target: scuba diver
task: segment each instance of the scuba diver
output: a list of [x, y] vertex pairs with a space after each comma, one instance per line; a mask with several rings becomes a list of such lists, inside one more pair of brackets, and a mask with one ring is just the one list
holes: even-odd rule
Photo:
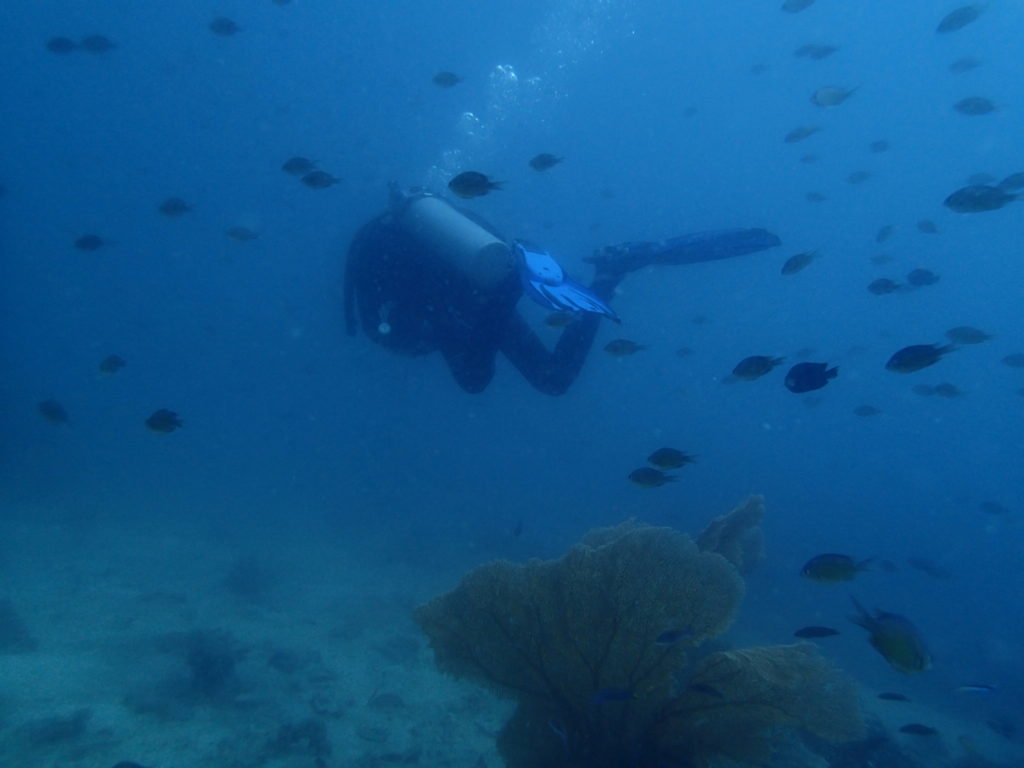
[[[460, 387], [471, 394], [483, 391], [494, 376], [497, 353], [503, 354], [534, 388], [548, 395], [562, 395], [576, 378], [593, 343], [602, 317], [621, 322], [609, 303], [619, 282], [631, 271], [653, 264], [683, 264], [733, 257], [780, 245], [780, 239], [764, 229], [735, 229], [698, 233], [656, 242], [631, 242], [605, 247], [586, 260], [595, 265], [595, 274], [588, 287], [572, 280], [546, 251], [524, 241], [507, 241], [486, 222], [427, 191], [415, 189], [405, 194], [392, 184], [390, 209], [363, 226], [354, 237], [347, 256], [344, 293], [348, 334], [355, 336], [360, 326], [370, 339], [396, 352], [414, 356], [440, 351]], [[552, 350], [547, 348], [516, 308], [524, 293], [548, 309], [573, 315]]]

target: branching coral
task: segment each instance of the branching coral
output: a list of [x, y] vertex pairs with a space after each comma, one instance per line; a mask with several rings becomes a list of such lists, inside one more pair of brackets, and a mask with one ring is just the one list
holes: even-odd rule
[[593, 768], [702, 765], [710, 756], [761, 760], [784, 736], [784, 728], [802, 728], [826, 739], [841, 740], [855, 733], [859, 719], [851, 688], [807, 645], [715, 653], [689, 667], [689, 650], [728, 629], [742, 597], [743, 583], [737, 569], [750, 564], [764, 502], [757, 496], [715, 523], [702, 538], [706, 552], [681, 532], [632, 522], [592, 532], [558, 561], [494, 562], [474, 570], [452, 591], [417, 609], [416, 619], [430, 638], [440, 669], [471, 680], [517, 702], [517, 709], [499, 737], [499, 747], [510, 768], [527, 768], [584, 765]]
[[758, 494], [750, 497], [727, 514], [714, 518], [699, 536], [697, 540], [698, 548], [702, 551], [717, 552], [728, 560], [744, 575], [750, 573], [763, 557], [763, 536], [760, 526], [764, 512], [764, 498]]

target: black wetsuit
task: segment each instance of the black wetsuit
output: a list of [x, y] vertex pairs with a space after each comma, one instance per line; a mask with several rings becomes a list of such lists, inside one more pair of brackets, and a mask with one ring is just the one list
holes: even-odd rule
[[[372, 340], [398, 352], [414, 355], [440, 351], [459, 385], [468, 393], [482, 392], [493, 378], [497, 353], [503, 354], [537, 390], [550, 395], [562, 395], [577, 377], [593, 343], [601, 318], [598, 314], [582, 313], [565, 326], [553, 350], [548, 349], [516, 309], [523, 292], [519, 276], [513, 271], [494, 289], [483, 292], [449, 266], [449, 262], [409, 235], [397, 223], [394, 214], [387, 213], [369, 222], [356, 234], [348, 252], [345, 286], [346, 321], [349, 334], [355, 335], [359, 325]], [[590, 289], [604, 301], [610, 300], [622, 274], [599, 272]], [[486, 222], [477, 222], [500, 238]]]

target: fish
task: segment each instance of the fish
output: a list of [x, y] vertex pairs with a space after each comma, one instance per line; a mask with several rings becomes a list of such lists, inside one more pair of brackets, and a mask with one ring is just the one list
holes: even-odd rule
[[632, 688], [610, 687], [598, 691], [591, 697], [590, 702], [591, 706], [599, 706], [608, 702], [623, 702], [638, 698]]
[[783, 139], [785, 143], [796, 143], [804, 140], [813, 135], [821, 130], [819, 126], [800, 126], [791, 130], [785, 135]]
[[940, 21], [935, 30], [937, 34], [946, 34], [959, 30], [978, 19], [984, 9], [983, 6], [976, 4], [969, 4], [955, 9], [944, 16]]
[[551, 168], [563, 161], [563, 158], [554, 155], [549, 153], [541, 153], [534, 156], [529, 162], [529, 166], [536, 171], [541, 172]]
[[823, 193], [816, 191], [812, 191], [805, 193], [804, 197], [806, 201], [811, 202], [823, 202], [827, 200], [827, 198]]
[[58, 36], [47, 40], [45, 47], [52, 53], [59, 55], [64, 55], [72, 52], [78, 49], [78, 43], [66, 37]]
[[830, 45], [806, 44], [797, 48], [794, 52], [794, 56], [819, 60], [826, 58], [839, 50], [838, 47]]
[[90, 252], [95, 251], [104, 246], [107, 242], [99, 236], [94, 234], [85, 234], [75, 239], [74, 243], [74, 247], [80, 250]]
[[1008, 192], [1016, 192], [1024, 189], [1024, 172], [1017, 172], [1007, 176], [996, 184], [997, 187]]
[[869, 150], [874, 153], [882, 153], [888, 151], [890, 148], [890, 143], [885, 140], [877, 140], [872, 142], [868, 146]]
[[950, 578], [953, 574], [947, 569], [926, 558], [914, 557], [908, 557], [907, 562], [909, 566], [933, 578], [940, 579]]
[[875, 243], [881, 244], [889, 240], [895, 231], [895, 227], [889, 223], [879, 228], [875, 236]]
[[453, 87], [463, 81], [459, 75], [449, 71], [440, 71], [432, 77], [432, 82], [438, 87], [447, 89]]
[[963, 396], [964, 392], [954, 384], [947, 382], [943, 382], [934, 386], [934, 394], [940, 397], [951, 399], [957, 398]]
[[869, 641], [872, 646], [896, 670], [905, 674], [913, 674], [922, 672], [930, 668], [932, 661], [931, 656], [919, 631], [910, 621], [901, 615], [877, 610], [871, 615], [855, 598], [851, 598], [858, 612], [857, 616], [850, 617], [851, 621], [869, 632]]
[[1004, 516], [1010, 514], [1011, 510], [1001, 503], [993, 501], [984, 501], [979, 504], [979, 509], [984, 513], [995, 516]]
[[890, 371], [900, 373], [910, 373], [915, 372], [939, 362], [944, 355], [956, 349], [954, 345], [939, 346], [934, 344], [919, 344], [905, 347], [894, 353], [885, 364], [885, 368]]
[[655, 644], [662, 646], [674, 646], [685, 640], [692, 638], [694, 634], [692, 630], [688, 629], [672, 629], [662, 632], [655, 640]]
[[795, 274], [803, 270], [813, 261], [818, 257], [818, 252], [815, 250], [798, 253], [788, 258], [783, 264], [780, 271], [782, 275], [790, 275]]
[[301, 183], [310, 188], [316, 190], [328, 188], [338, 183], [340, 179], [325, 171], [319, 170], [314, 170], [307, 173], [301, 177]]
[[937, 226], [932, 220], [926, 219], [922, 219], [917, 222], [916, 226], [919, 231], [926, 234], [937, 234], [938, 230]]
[[469, 199], [485, 195], [494, 190], [500, 190], [503, 182], [492, 181], [487, 175], [474, 171], [466, 171], [457, 175], [449, 181], [448, 186], [450, 190], [460, 198]]
[[126, 365], [126, 361], [120, 356], [115, 354], [111, 354], [106, 357], [98, 364], [98, 368], [101, 373], [108, 374], [114, 374]]
[[146, 419], [145, 424], [151, 431], [165, 434], [170, 433], [183, 426], [183, 423], [176, 413], [167, 409], [162, 408], [157, 410]]
[[800, 162], [804, 164], [813, 164], [817, 163], [818, 159], [817, 155], [812, 153], [808, 153], [800, 157]]
[[755, 63], [749, 68], [749, 72], [754, 75], [762, 74], [768, 71], [769, 67], [767, 64], [761, 63]]
[[797, 13], [804, 10], [813, 4], [815, 0], [784, 0], [781, 6], [781, 10], [790, 13]]
[[639, 344], [629, 339], [619, 338], [608, 342], [602, 349], [613, 357], [624, 357], [632, 355], [643, 350], [648, 349], [646, 345]]
[[996, 689], [996, 686], [987, 684], [963, 684], [955, 688], [955, 692], [960, 693], [987, 694], [993, 693]]
[[825, 553], [812, 558], [800, 569], [800, 575], [813, 581], [824, 583], [836, 583], [853, 580], [860, 571], [868, 570], [871, 559], [857, 561], [845, 554]]
[[828, 627], [811, 625], [813, 626], [807, 626], [797, 630], [793, 634], [797, 637], [807, 639], [828, 637], [840, 634], [838, 630]]
[[789, 391], [799, 394], [820, 389], [827, 385], [828, 381], [837, 377], [838, 373], [838, 367], [829, 368], [827, 363], [803, 362], [795, 365], [788, 371], [783, 383]]
[[166, 199], [159, 205], [158, 210], [161, 214], [170, 217], [178, 217], [193, 209], [187, 202], [180, 198], [176, 197], [171, 197]]
[[1018, 194], [1011, 193], [999, 187], [986, 184], [971, 184], [955, 191], [948, 196], [943, 202], [945, 206], [958, 213], [973, 213], [997, 210], [1019, 198]]
[[243, 226], [236, 225], [225, 230], [225, 234], [230, 238], [238, 242], [247, 242], [255, 239], [259, 237], [259, 234], [248, 228]]
[[901, 287], [898, 283], [888, 278], [878, 278], [867, 285], [867, 290], [874, 295], [887, 295], [899, 291]]
[[872, 176], [869, 172], [863, 170], [859, 170], [850, 173], [846, 178], [846, 182], [849, 184], [854, 185], [862, 183]]
[[993, 338], [991, 334], [974, 327], [968, 326], [957, 326], [946, 331], [945, 336], [952, 341], [958, 344], [977, 344], [982, 343]]
[[1024, 368], [1024, 353], [1013, 353], [1002, 357], [1001, 362], [1005, 365], [1012, 368]]
[[697, 462], [695, 456], [673, 448], [665, 447], [656, 450], [647, 457], [647, 461], [653, 466], [663, 470], [680, 468], [688, 464]]
[[732, 369], [732, 375], [742, 380], [751, 381], [765, 375], [784, 362], [785, 358], [760, 355], [753, 355], [743, 359]]
[[281, 170], [290, 175], [300, 177], [309, 173], [315, 169], [315, 163], [308, 158], [301, 156], [293, 156], [284, 162], [281, 167]]
[[962, 57], [952, 62], [948, 68], [951, 73], [958, 74], [963, 74], [977, 68], [981, 65], [981, 61], [974, 57]]
[[54, 424], [67, 424], [71, 422], [68, 414], [64, 407], [57, 401], [51, 398], [37, 403], [37, 411], [46, 420]]
[[968, 97], [956, 102], [953, 106], [954, 110], [968, 116], [979, 116], [989, 114], [997, 109], [996, 105], [989, 99], [984, 97]]
[[863, 404], [853, 408], [853, 413], [858, 416], [867, 417], [878, 415], [882, 413], [881, 409], [869, 404]]
[[936, 284], [940, 279], [939, 275], [925, 268], [916, 268], [907, 273], [906, 278], [908, 284], [917, 287], [921, 287]]
[[813, 92], [810, 99], [812, 103], [819, 107], [828, 108], [837, 106], [843, 103], [856, 92], [857, 88], [849, 89], [831, 86], [828, 86], [819, 88]]
[[208, 28], [216, 35], [223, 37], [230, 37], [241, 31], [241, 27], [231, 19], [226, 17], [221, 16], [216, 18], [209, 23]]
[[79, 47], [86, 52], [98, 55], [106, 53], [115, 48], [116, 44], [106, 36], [99, 34], [93, 34], [83, 38], [80, 42]]
[[676, 349], [674, 354], [678, 357], [686, 357], [692, 355], [694, 351], [692, 348], [684, 346]]
[[660, 470], [649, 467], [642, 467], [634, 470], [628, 475], [628, 479], [636, 485], [647, 488], [651, 488], [660, 487], [670, 482], [678, 480], [678, 477], [666, 474]]
[[900, 727], [899, 731], [905, 733], [914, 735], [927, 736], [934, 735], [938, 733], [936, 729], [919, 723], [911, 723]]
[[877, 695], [878, 699], [889, 701], [909, 703], [911, 700], [903, 694], [896, 692], [882, 692]]

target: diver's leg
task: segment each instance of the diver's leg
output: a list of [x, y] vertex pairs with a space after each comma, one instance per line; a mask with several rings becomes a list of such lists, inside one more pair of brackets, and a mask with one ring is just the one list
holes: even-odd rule
[[468, 393], [475, 394], [482, 392], [489, 384], [495, 374], [495, 361], [497, 350], [489, 345], [484, 345], [474, 348], [466, 344], [455, 344], [450, 343], [442, 345], [441, 352], [453, 376], [461, 388]]
[[[564, 328], [554, 349], [550, 352], [522, 317], [514, 312], [506, 324], [501, 339], [500, 350], [521, 373], [534, 388], [548, 395], [559, 395], [564, 394], [580, 372], [596, 336], [602, 315], [583, 312]], [[610, 301], [622, 276], [600, 271], [590, 286], [591, 291], [605, 302]]]

